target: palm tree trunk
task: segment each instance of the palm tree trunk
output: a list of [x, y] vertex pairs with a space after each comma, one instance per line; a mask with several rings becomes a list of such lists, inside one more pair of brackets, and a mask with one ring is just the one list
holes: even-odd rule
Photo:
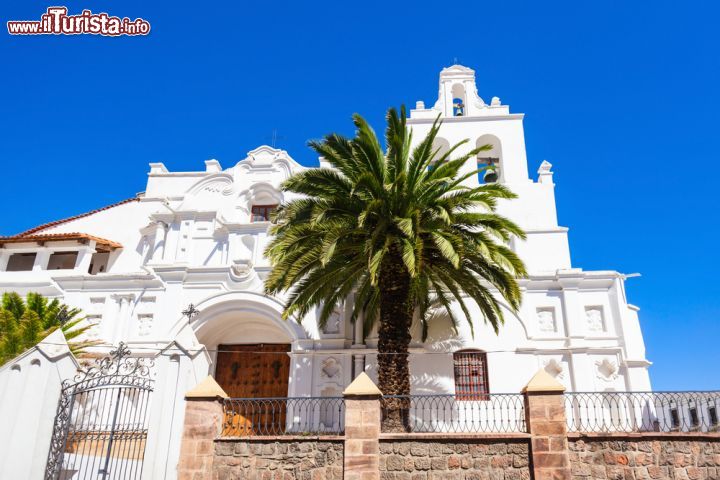
[[[410, 299], [410, 277], [400, 255], [399, 249], [391, 247], [381, 266], [379, 282], [380, 296], [380, 314], [378, 348], [378, 365], [379, 389], [386, 395], [410, 395], [410, 388], [408, 350], [411, 338], [410, 330], [413, 312]], [[384, 398], [383, 403], [383, 431], [392, 432], [400, 432], [407, 431], [409, 401], [402, 399]]]

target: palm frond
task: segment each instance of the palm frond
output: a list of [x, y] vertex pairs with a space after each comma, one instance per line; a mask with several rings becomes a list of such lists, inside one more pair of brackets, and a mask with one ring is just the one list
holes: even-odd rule
[[[332, 166], [299, 172], [283, 183], [283, 190], [300, 195], [278, 207], [265, 255], [271, 260], [272, 269], [265, 281], [266, 292], [274, 294], [286, 293], [284, 317], [300, 320], [314, 309], [318, 309], [318, 323], [323, 326], [336, 306], [353, 296], [351, 322], [362, 321], [365, 335], [379, 322], [394, 322], [398, 325], [410, 325], [408, 319], [388, 317], [391, 296], [402, 305], [410, 305], [420, 323], [424, 339], [431, 324], [445, 317], [453, 330], [457, 330], [459, 317], [464, 317], [473, 332], [477, 313], [497, 332], [504, 322], [502, 298], [512, 311], [520, 308], [521, 292], [516, 279], [527, 274], [523, 262], [508, 245], [514, 238], [525, 239], [525, 234], [518, 225], [497, 213], [499, 203], [515, 198], [515, 194], [502, 184], [469, 185], [469, 180], [487, 167], [475, 167], [477, 153], [490, 149], [489, 144], [467, 150], [465, 140], [442, 150], [435, 144], [442, 122], [436, 118], [428, 133], [412, 147], [412, 134], [407, 124], [405, 108], [387, 110], [384, 151], [376, 134], [364, 118], [354, 114], [355, 135], [350, 139], [333, 133], [308, 145]], [[395, 331], [401, 338], [409, 339], [409, 332]]]

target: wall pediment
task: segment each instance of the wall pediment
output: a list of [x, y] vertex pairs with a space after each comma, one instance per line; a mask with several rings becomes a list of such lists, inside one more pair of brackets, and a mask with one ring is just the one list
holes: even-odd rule
[[282, 177], [281, 181], [287, 179], [291, 174], [304, 168], [299, 164], [284, 150], [278, 149], [264, 145], [248, 152], [247, 157], [236, 165], [239, 170], [250, 173], [255, 172], [261, 173], [266, 172], [280, 173]]

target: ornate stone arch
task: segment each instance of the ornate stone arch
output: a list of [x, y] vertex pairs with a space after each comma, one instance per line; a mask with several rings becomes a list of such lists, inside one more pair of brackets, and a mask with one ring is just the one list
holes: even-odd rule
[[435, 162], [449, 151], [451, 147], [450, 142], [446, 139], [442, 137], [436, 137], [433, 143], [432, 148], [433, 152], [437, 152], [435, 159], [431, 165], [435, 163]]
[[209, 297], [198, 303], [196, 307], [199, 313], [189, 321], [185, 316], [178, 319], [173, 330], [176, 336], [189, 335], [212, 349], [217, 343], [272, 343], [285, 342], [291, 344], [294, 350], [299, 346], [299, 342], [308, 338], [308, 332], [292, 318], [286, 321], [282, 319], [282, 304], [276, 299], [262, 294], [247, 292], [224, 292]]

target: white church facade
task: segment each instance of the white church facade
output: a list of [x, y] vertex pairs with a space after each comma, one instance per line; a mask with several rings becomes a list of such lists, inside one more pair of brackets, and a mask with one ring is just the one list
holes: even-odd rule
[[[133, 198], [87, 213], [45, 224], [13, 236], [0, 238], [0, 292], [37, 292], [82, 309], [93, 325], [91, 338], [102, 342], [101, 352], [123, 341], [134, 354], [152, 358], [168, 357], [167, 362], [157, 361], [158, 381], [180, 382], [178, 389], [190, 389], [207, 375], [213, 375], [231, 397], [337, 397], [361, 370], [374, 377], [377, 335], [349, 322], [352, 298], [347, 299], [322, 331], [311, 314], [297, 322], [281, 320], [282, 299], [264, 295], [263, 282], [271, 267], [262, 253], [267, 243], [270, 211], [290, 197], [279, 189], [284, 180], [304, 168], [285, 151], [261, 145], [236, 164], [223, 166], [216, 160], [207, 160], [199, 171], [175, 172], [160, 163], [151, 163], [144, 192]], [[418, 101], [408, 120], [415, 142], [422, 138], [439, 114], [443, 120], [437, 147], [444, 148], [468, 138], [467, 149], [490, 143], [494, 148], [467, 164], [466, 171], [490, 162], [495, 168], [494, 177], [470, 178], [468, 184], [497, 180], [520, 197], [502, 204], [499, 211], [521, 225], [528, 237], [511, 245], [526, 263], [530, 275], [521, 281], [523, 304], [517, 315], [507, 310], [505, 327], [496, 335], [476, 310], [474, 336], [464, 324], [456, 334], [443, 322], [433, 324], [424, 343], [417, 328], [410, 351], [413, 394], [451, 394], [476, 389], [488, 392], [518, 392], [538, 368], [544, 368], [570, 391], [649, 391], [651, 386], [637, 307], [627, 303], [623, 274], [612, 270], [586, 271], [571, 264], [567, 228], [558, 224], [551, 164], [527, 159], [522, 114], [514, 113], [495, 96], [488, 104], [477, 93], [474, 70], [455, 65], [441, 71], [437, 100], [431, 108]], [[173, 366], [180, 354], [188, 363]]]

